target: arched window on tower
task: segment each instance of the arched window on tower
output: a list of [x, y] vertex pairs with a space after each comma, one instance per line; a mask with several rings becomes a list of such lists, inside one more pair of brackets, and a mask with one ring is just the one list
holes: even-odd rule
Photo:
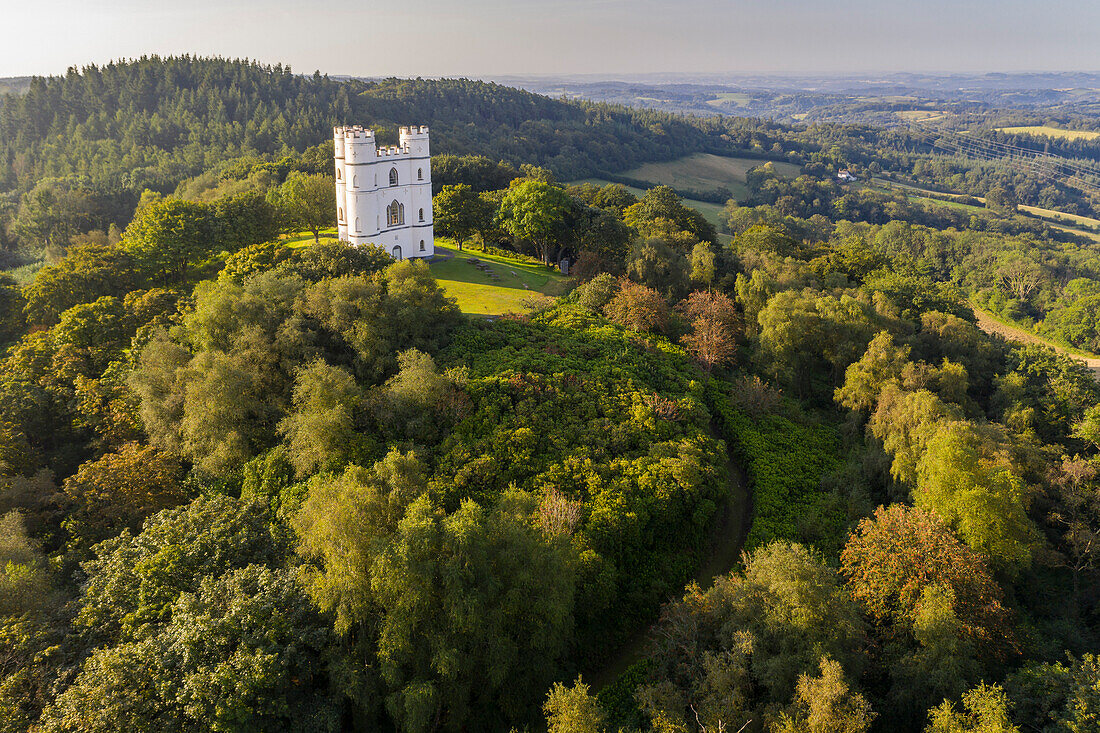
[[342, 169], [338, 168], [336, 170], [336, 178], [338, 181], [342, 179], [341, 170]]
[[423, 172], [422, 168], [418, 168], [417, 175], [417, 179], [419, 180], [423, 180]]
[[398, 186], [398, 173], [395, 167], [391, 169], [389, 175], [389, 186]]
[[357, 176], [358, 175], [353, 175], [352, 184], [352, 188], [356, 188], [358, 187]]
[[338, 219], [339, 223], [344, 221], [344, 215], [342, 207], [338, 208]]
[[420, 223], [425, 221], [424, 214], [424, 209], [420, 207], [419, 212], [419, 219]]
[[402, 204], [395, 200], [387, 207], [387, 227], [400, 226], [404, 224], [404, 208]]
[[357, 233], [361, 231], [360, 218], [356, 216], [355, 223], [355, 230]]
[[423, 252], [426, 251], [425, 240], [421, 239], [419, 243], [419, 251]]

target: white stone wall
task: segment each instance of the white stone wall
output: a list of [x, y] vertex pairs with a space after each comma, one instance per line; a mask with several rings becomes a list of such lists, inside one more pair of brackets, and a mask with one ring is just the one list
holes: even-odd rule
[[[431, 257], [434, 253], [434, 237], [431, 198], [431, 177], [428, 127], [401, 128], [398, 146], [377, 147], [373, 132], [359, 127], [338, 127], [334, 130], [338, 227], [341, 238], [355, 245], [369, 245], [381, 247], [398, 258]], [[395, 201], [404, 206], [404, 224], [390, 225], [387, 220], [387, 208]], [[391, 171], [396, 171], [397, 185], [391, 185]]]

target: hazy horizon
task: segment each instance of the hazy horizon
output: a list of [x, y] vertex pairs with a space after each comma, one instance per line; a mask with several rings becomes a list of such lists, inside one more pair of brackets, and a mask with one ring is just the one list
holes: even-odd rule
[[962, 8], [949, 0], [903, 3], [896, 0], [842, 0], [828, 4], [806, 0], [691, 0], [673, 3], [642, 0], [470, 1], [461, 5], [435, 0], [339, 8], [329, 3], [308, 7], [290, 0], [195, 0], [187, 5], [137, 0], [60, 0], [25, 5], [3, 0], [4, 33], [0, 33], [0, 77], [59, 74], [69, 67], [152, 54], [214, 55], [288, 64], [298, 72], [356, 76], [468, 76], [472, 77], [659, 74], [758, 75], [875, 75], [896, 73], [1093, 72], [1100, 70], [1100, 48], [1092, 40], [1100, 26], [1100, 4], [1083, 0], [1053, 0], [1044, 4], [1017, 0], [974, 0]]

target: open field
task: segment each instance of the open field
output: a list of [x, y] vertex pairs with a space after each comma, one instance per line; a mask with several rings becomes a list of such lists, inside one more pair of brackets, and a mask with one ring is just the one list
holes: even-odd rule
[[747, 105], [751, 99], [750, 95], [743, 93], [724, 92], [715, 94], [717, 98], [707, 101], [708, 106], [721, 107], [731, 105], [742, 107]]
[[1019, 205], [1019, 209], [1040, 218], [1057, 220], [1060, 219], [1064, 222], [1070, 222], [1088, 227], [1100, 227], [1100, 220], [1093, 218], [1046, 209], [1038, 207], [1023, 205]]
[[[471, 315], [499, 315], [510, 312], [521, 313], [531, 309], [531, 305], [547, 296], [555, 297], [564, 293], [569, 279], [536, 261], [515, 259], [469, 250], [460, 252], [450, 240], [436, 239], [436, 255], [430, 265], [433, 274], [448, 296], [455, 298], [462, 312]], [[492, 277], [467, 260], [475, 258], [489, 266], [498, 279]]]
[[1055, 342], [1007, 322], [971, 303], [980, 328], [987, 333], [1000, 335], [1008, 340], [1022, 343], [1037, 344], [1043, 345], [1084, 362], [1093, 372], [1100, 381], [1100, 355], [1093, 354], [1076, 348], [1068, 344]]
[[[703, 215], [705, 219], [717, 229], [722, 226], [723, 219], [724, 205], [690, 199], [682, 199], [684, 205], [697, 211]], [[590, 183], [601, 186], [608, 185], [609, 181], [596, 178], [587, 178], [570, 183]], [[639, 198], [645, 194], [645, 190], [640, 188], [627, 186], [628, 190]], [[727, 236], [720, 234], [720, 239]]]
[[[769, 162], [757, 159], [726, 157], [703, 153], [698, 153], [677, 160], [644, 164], [622, 174], [627, 177], [680, 188], [711, 189], [724, 186], [732, 192], [735, 199], [743, 199], [747, 194], [745, 183], [748, 170]], [[783, 162], [772, 162], [778, 173], [788, 176], [798, 176], [799, 166]]]
[[1017, 127], [1010, 127], [996, 128], [997, 131], [1016, 134], [1040, 135], [1055, 138], [1073, 140], [1083, 139], [1090, 140], [1100, 137], [1100, 132], [1072, 130], [1068, 130], [1047, 126], [1021, 126]]
[[[1100, 234], [1092, 229], [1100, 229], [1100, 219], [1083, 216], [1027, 205], [1019, 205], [1018, 208], [1021, 213], [1040, 219], [1057, 229], [1084, 236], [1100, 242]], [[963, 198], [965, 195], [929, 191], [915, 186], [876, 178], [872, 181], [876, 187], [900, 189], [908, 193], [911, 197], [957, 208], [976, 211], [983, 208], [920, 195], [931, 194], [951, 198]], [[984, 203], [984, 197], [973, 197], [980, 201]]]
[[903, 110], [895, 113], [900, 118], [911, 122], [922, 121], [929, 121], [942, 118], [946, 116], [944, 112], [935, 110]]

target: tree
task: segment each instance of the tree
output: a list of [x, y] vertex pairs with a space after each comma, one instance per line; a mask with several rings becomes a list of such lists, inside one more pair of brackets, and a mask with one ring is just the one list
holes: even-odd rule
[[45, 609], [54, 601], [52, 583], [47, 571], [46, 561], [37, 545], [28, 535], [20, 512], [10, 511], [0, 516], [0, 621], [7, 616], [17, 616]]
[[255, 564], [270, 567], [282, 567], [291, 547], [284, 527], [273, 522], [267, 503], [239, 500], [223, 495], [196, 498], [186, 506], [164, 510], [150, 517], [139, 534], [131, 535], [128, 530], [93, 547], [95, 557], [82, 566], [87, 576], [74, 624], [93, 640], [119, 643], [139, 640], [172, 618], [176, 602], [183, 593], [196, 593], [205, 578], [220, 576], [229, 571]]
[[339, 729], [339, 698], [329, 686], [327, 658], [332, 647], [330, 626], [310, 602], [298, 582], [296, 572], [251, 565], [218, 576], [203, 578], [194, 593], [184, 594], [174, 603], [169, 621], [137, 641], [97, 649], [84, 663], [78, 676], [43, 715], [45, 731], [103, 732], [120, 730], [217, 731], [260, 731], [293, 728], [314, 733]]
[[713, 282], [716, 270], [715, 263], [715, 256], [712, 246], [705, 242], [699, 242], [692, 249], [690, 260], [691, 271], [690, 278], [693, 283], [709, 289]]
[[304, 367], [297, 373], [293, 394], [293, 408], [279, 424], [279, 432], [286, 437], [289, 461], [296, 467], [299, 477], [321, 470], [338, 470], [352, 462], [361, 462], [372, 445], [372, 440], [361, 434], [364, 394], [349, 372], [319, 359]]
[[71, 247], [65, 256], [55, 265], [42, 268], [24, 294], [26, 298], [25, 314], [31, 323], [47, 326], [53, 325], [64, 311], [73, 306], [93, 301], [102, 296], [113, 296], [119, 298], [139, 286], [140, 279], [134, 258], [120, 248], [107, 245], [91, 244]]
[[698, 724], [708, 730], [733, 730], [789, 702], [796, 692], [801, 675], [818, 667], [824, 655], [855, 671], [859, 666], [863, 627], [856, 608], [838, 582], [837, 575], [815, 553], [791, 542], [774, 542], [744, 556], [744, 574], [718, 577], [713, 587], [704, 592], [696, 586], [689, 587], [682, 600], [666, 606], [654, 635], [654, 666], [649, 683], [639, 688], [638, 699], [652, 721], [660, 718], [686, 726]]
[[678, 230], [689, 232], [698, 240], [714, 243], [718, 241], [713, 226], [698, 212], [684, 205], [673, 189], [667, 186], [656, 186], [649, 189], [638, 203], [624, 209], [623, 218], [626, 223], [641, 232], [648, 223], [663, 219], [673, 223]]
[[589, 688], [579, 677], [571, 688], [556, 682], [547, 695], [543, 708], [547, 721], [548, 733], [604, 733], [606, 716], [595, 697], [589, 694]]
[[607, 304], [604, 310], [610, 320], [625, 328], [641, 332], [662, 330], [666, 327], [670, 313], [668, 303], [662, 295], [654, 290], [624, 279], [620, 284], [619, 291]]
[[820, 675], [816, 677], [804, 672], [799, 678], [791, 711], [783, 714], [779, 721], [771, 726], [772, 733], [865, 733], [870, 727], [876, 715], [863, 695], [850, 689], [841, 665], [834, 660], [823, 657], [820, 662]]
[[666, 239], [658, 237], [651, 237], [635, 242], [625, 261], [626, 273], [629, 278], [669, 297], [678, 298], [688, 289], [689, 277], [689, 265], [686, 257], [679, 251], [670, 245]]
[[159, 200], [140, 209], [124, 232], [122, 246], [147, 271], [159, 277], [165, 283], [186, 281], [189, 266], [204, 260], [215, 252], [218, 245], [211, 208], [207, 205], [170, 198]]
[[929, 724], [924, 733], [1020, 733], [1020, 729], [1011, 723], [1008, 711], [1009, 700], [1000, 685], [988, 685], [984, 683], [962, 695], [962, 710], [958, 709], [953, 702], [947, 701], [929, 712]]
[[335, 611], [338, 630], [357, 637], [366, 634], [376, 643], [378, 664], [387, 691], [386, 709], [405, 731], [428, 731], [442, 724], [455, 728], [472, 719], [482, 722], [517, 720], [529, 712], [529, 704], [549, 683], [570, 629], [573, 594], [573, 569], [568, 540], [548, 539], [527, 519], [535, 509], [529, 495], [506, 494], [491, 511], [465, 500], [456, 512], [447, 514], [427, 496], [423, 468], [414, 457], [393, 452], [371, 469], [349, 468], [338, 480], [315, 480], [295, 522], [304, 555], [319, 562], [320, 570], [310, 578], [309, 590], [323, 609]]
[[724, 293], [696, 291], [680, 305], [680, 309], [692, 323], [692, 333], [682, 336], [682, 341], [688, 348], [704, 365], [709, 375], [714, 366], [731, 362], [736, 354], [736, 342], [738, 315], [733, 301]]
[[1096, 449], [1100, 449], [1100, 405], [1094, 405], [1086, 410], [1081, 420], [1074, 424], [1072, 435], [1080, 439], [1091, 443]]
[[63, 485], [63, 492], [75, 503], [64, 524], [73, 545], [86, 548], [99, 541], [115, 535], [125, 527], [136, 532], [145, 518], [158, 511], [181, 504], [187, 499], [187, 492], [183, 485], [183, 469], [178, 460], [152, 447], [129, 443], [119, 450], [83, 464]]
[[457, 243], [460, 251], [465, 240], [474, 234], [485, 230], [491, 222], [493, 213], [489, 205], [469, 184], [446, 185], [433, 197], [432, 208], [436, 232], [444, 236], [452, 237]]
[[544, 264], [551, 265], [556, 260], [566, 218], [570, 208], [570, 199], [561, 189], [549, 183], [533, 180], [524, 180], [514, 184], [507, 192], [502, 200], [498, 218], [505, 229], [515, 237], [532, 242]]
[[841, 572], [846, 578], [852, 596], [868, 615], [878, 623], [894, 624], [910, 630], [916, 622], [923, 592], [930, 587], [939, 587], [949, 592], [951, 608], [960, 620], [961, 631], [982, 647], [994, 651], [1011, 642], [1007, 611], [1002, 604], [1002, 592], [981, 556], [958, 540], [940, 517], [929, 511], [893, 503], [889, 508], [879, 507], [872, 518], [863, 519], [847, 541], [841, 556]]
[[1002, 457], [995, 455], [996, 448], [968, 422], [945, 423], [936, 431], [918, 464], [915, 500], [917, 505], [934, 511], [946, 521], [970, 547], [984, 554], [996, 566], [1002, 569], [1015, 569], [1028, 565], [1039, 542], [1038, 533], [1027, 514], [1031, 496], [1024, 484]]
[[336, 220], [335, 181], [331, 176], [319, 174], [307, 174], [296, 170], [290, 174], [284, 183], [272, 192], [272, 200], [286, 231], [310, 231], [318, 244], [320, 230], [333, 226]]

